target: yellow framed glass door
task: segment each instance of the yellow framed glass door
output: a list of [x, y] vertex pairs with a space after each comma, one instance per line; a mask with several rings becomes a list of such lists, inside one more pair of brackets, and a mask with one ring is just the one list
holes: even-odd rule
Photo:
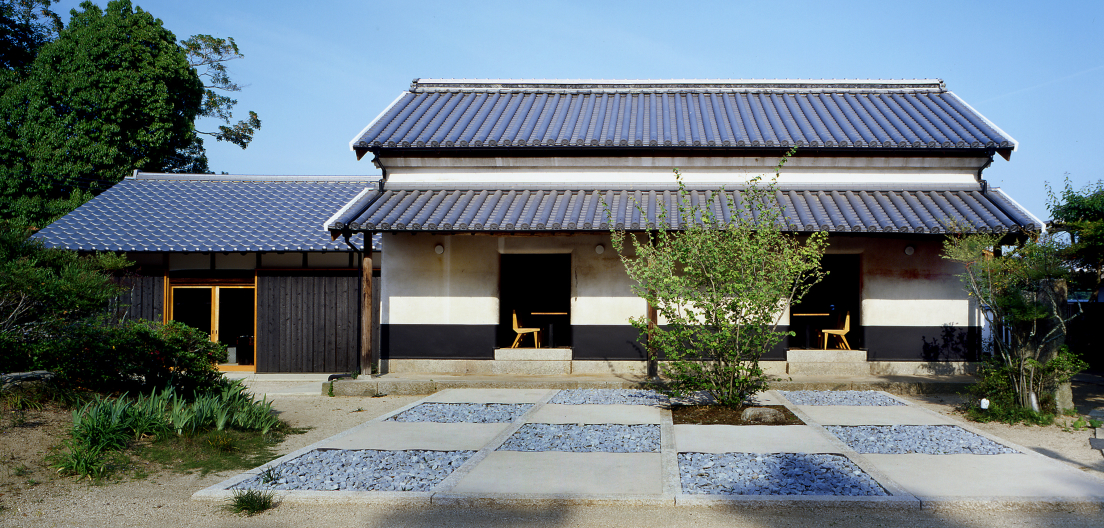
[[227, 345], [228, 361], [219, 364], [219, 369], [226, 371], [255, 371], [254, 331], [255, 327], [255, 288], [251, 286], [217, 286], [189, 285], [171, 287], [170, 318], [209, 333], [212, 340]]

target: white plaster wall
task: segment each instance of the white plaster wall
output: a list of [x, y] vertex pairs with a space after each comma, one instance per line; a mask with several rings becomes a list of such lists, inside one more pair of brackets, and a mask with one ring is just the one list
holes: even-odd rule
[[[521, 158], [502, 157], [498, 158], [384, 158], [381, 163], [388, 169], [388, 182], [393, 184], [446, 183], [546, 183], [585, 184], [606, 183], [673, 184], [672, 167], [680, 167], [688, 184], [717, 184], [742, 182], [756, 176], [773, 176], [778, 157], [622, 157], [565, 158], [549, 157]], [[900, 183], [935, 184], [976, 184], [976, 171], [987, 158], [888, 157], [794, 157], [787, 161], [777, 180], [782, 184]]]
[[[939, 239], [878, 238], [839, 236], [830, 238], [829, 253], [861, 253], [862, 274], [861, 279], [861, 325], [866, 326], [966, 326], [979, 324], [974, 303], [966, 294], [957, 275], [962, 270], [958, 264], [941, 257], [942, 243]], [[907, 246], [915, 248], [912, 256], [904, 253]]]
[[[446, 236], [399, 234], [383, 234], [386, 251], [382, 252], [381, 323], [386, 324], [498, 324], [498, 263], [497, 238], [489, 236]], [[443, 253], [438, 254], [433, 250], [438, 243], [444, 247]]]
[[[607, 325], [628, 324], [628, 317], [646, 314], [646, 304], [632, 293], [629, 280], [607, 235], [590, 235], [547, 237], [496, 237], [490, 236], [385, 234], [382, 273], [382, 301], [381, 322], [385, 324], [499, 324], [499, 254], [572, 253], [571, 325]], [[439, 255], [433, 251], [436, 244], [444, 245], [444, 252]], [[599, 255], [594, 249], [600, 243], [605, 251]]]

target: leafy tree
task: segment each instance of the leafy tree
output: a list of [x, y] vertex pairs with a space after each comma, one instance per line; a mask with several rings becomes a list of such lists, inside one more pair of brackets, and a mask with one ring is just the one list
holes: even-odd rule
[[60, 31], [63, 25], [58, 15], [49, 9], [50, 5], [58, 0], [0, 0], [0, 91], [9, 84], [19, 79], [26, 68], [33, 60], [41, 46], [54, 38]]
[[241, 90], [229, 77], [225, 62], [242, 57], [234, 40], [198, 35], [181, 42], [156, 18], [125, 0], [113, 0], [103, 9], [88, 1], [72, 11], [68, 24], [53, 36], [47, 7], [52, 0], [10, 0], [4, 5], [5, 21], [22, 32], [2, 42], [21, 52], [4, 74], [10, 82], [0, 86], [0, 116], [5, 126], [0, 129], [0, 218], [14, 219], [39, 228], [65, 212], [66, 206], [77, 205], [114, 184], [134, 170], [174, 172], [209, 172], [205, 151], [194, 121], [207, 116], [227, 123], [209, 134], [220, 141], [230, 141], [245, 149], [261, 122], [252, 111], [248, 120], [231, 125], [234, 100], [217, 92]]
[[1079, 190], [1073, 189], [1067, 177], [1063, 190], [1058, 196], [1048, 187], [1049, 202], [1048, 206], [1053, 218], [1052, 228], [1056, 231], [1067, 233], [1070, 243], [1064, 248], [1064, 254], [1071, 262], [1075, 269], [1085, 271], [1088, 278], [1086, 286], [1091, 290], [1090, 302], [1097, 302], [1104, 277], [1104, 181], [1098, 181]]
[[[645, 316], [629, 320], [645, 337], [649, 352], [667, 359], [663, 373], [670, 379], [667, 388], [677, 396], [704, 389], [725, 406], [742, 406], [751, 395], [766, 388], [769, 381], [759, 366], [759, 359], [790, 334], [776, 329], [787, 305], [798, 302], [813, 284], [824, 276], [819, 264], [827, 243], [826, 233], [813, 233], [803, 243], [796, 236], [783, 232], [783, 213], [774, 199], [773, 183], [762, 187], [757, 177], [740, 193], [740, 203], [733, 203], [732, 193], [709, 193], [706, 204], [692, 203], [678, 169], [675, 170], [680, 197], [676, 211], [660, 210], [658, 224], [644, 235], [634, 236], [620, 230], [613, 231], [613, 246], [618, 250], [629, 277], [637, 283], [632, 291], [647, 301], [666, 322], [664, 326], [654, 324]], [[743, 211], [729, 223], [713, 214], [725, 200], [729, 210]]]
[[961, 229], [955, 229], [958, 233], [948, 237], [944, 244], [943, 257], [963, 264], [964, 270], [960, 276], [968, 293], [983, 306], [982, 313], [995, 336], [992, 342], [995, 364], [987, 366], [983, 374], [997, 380], [985, 380], [988, 385], [1011, 387], [1016, 405], [1038, 411], [1038, 396], [1051, 391], [1085, 366], [1062, 349], [1069, 319], [1060, 307], [1066, 303], [1065, 279], [1068, 275], [1068, 265], [1063, 256], [1061, 247], [1051, 236], [1031, 238], [1015, 246], [1003, 246], [1004, 236], [999, 234], [967, 233]]

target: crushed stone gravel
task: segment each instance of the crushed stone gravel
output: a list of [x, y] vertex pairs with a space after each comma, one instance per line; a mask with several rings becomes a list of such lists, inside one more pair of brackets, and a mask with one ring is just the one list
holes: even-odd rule
[[548, 403], [572, 405], [597, 404], [609, 405], [613, 404], [644, 405], [662, 406], [668, 404], [668, 397], [651, 390], [635, 389], [567, 389], [559, 391]]
[[825, 406], [901, 406], [905, 404], [880, 391], [824, 391], [802, 390], [800, 391], [778, 391], [778, 393], [796, 405]]
[[282, 463], [259, 475], [235, 485], [231, 489], [288, 490], [312, 490], [335, 491], [344, 490], [367, 491], [429, 491], [470, 458], [476, 451], [429, 451], [419, 450], [397, 451], [373, 450], [314, 450], [292, 460]]
[[839, 438], [857, 452], [867, 454], [906, 454], [910, 453], [931, 454], [981, 454], [985, 455], [1017, 453], [1017, 451], [954, 425], [896, 425], [892, 426], [825, 426], [825, 429]]
[[389, 421], [412, 422], [467, 423], [508, 423], [516, 420], [531, 408], [533, 404], [509, 404], [423, 403], [390, 418]]
[[843, 455], [791, 453], [775, 454], [736, 453], [678, 453], [678, 461], [683, 491], [693, 494], [747, 495], [828, 495], [851, 496], [883, 496], [889, 494], [876, 481]]
[[609, 424], [584, 425], [572, 424], [547, 424], [533, 423], [524, 425], [509, 438], [498, 450], [503, 451], [523, 451], [530, 452], [547, 451], [628, 453], [633, 452], [660, 452], [660, 426], [653, 424], [631, 425]]

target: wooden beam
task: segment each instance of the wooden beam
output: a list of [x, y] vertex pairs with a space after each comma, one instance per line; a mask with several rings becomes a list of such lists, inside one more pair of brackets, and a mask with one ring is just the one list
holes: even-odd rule
[[373, 308], [372, 303], [372, 272], [373, 268], [371, 255], [369, 246], [369, 251], [365, 251], [361, 264], [361, 332], [360, 355], [360, 368], [361, 374], [370, 376], [376, 355], [372, 345]]

